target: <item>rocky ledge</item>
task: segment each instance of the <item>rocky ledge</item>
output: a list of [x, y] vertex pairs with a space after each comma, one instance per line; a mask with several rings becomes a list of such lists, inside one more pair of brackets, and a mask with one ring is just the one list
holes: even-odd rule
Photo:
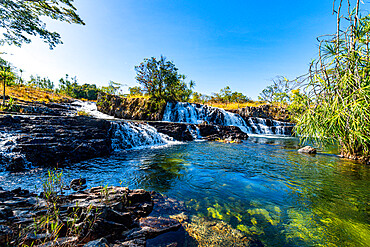
[[255, 106], [248, 106], [244, 108], [240, 108], [235, 110], [228, 110], [231, 112], [238, 114], [244, 119], [246, 120], [251, 117], [256, 118], [260, 118], [271, 119], [280, 121], [285, 122], [289, 122], [291, 114], [288, 111], [288, 110], [282, 107], [278, 107], [271, 105], [269, 105], [265, 104], [267, 105]]
[[26, 116], [16, 116], [6, 115], [0, 117], [0, 132], [2, 139], [2, 155], [0, 162], [5, 165], [7, 170], [16, 171], [23, 169], [30, 163], [36, 166], [56, 166], [71, 162], [76, 162], [110, 154], [111, 150], [111, 140], [109, 134], [110, 126], [110, 122], [103, 120], [80, 116], [74, 117]]

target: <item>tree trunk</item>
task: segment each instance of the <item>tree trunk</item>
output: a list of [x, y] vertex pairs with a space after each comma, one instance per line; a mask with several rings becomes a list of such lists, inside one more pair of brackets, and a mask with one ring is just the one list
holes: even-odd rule
[[6, 84], [5, 86], [6, 82], [5, 84], [6, 80], [4, 78], [3, 80], [3, 106], [5, 106], [5, 92]]

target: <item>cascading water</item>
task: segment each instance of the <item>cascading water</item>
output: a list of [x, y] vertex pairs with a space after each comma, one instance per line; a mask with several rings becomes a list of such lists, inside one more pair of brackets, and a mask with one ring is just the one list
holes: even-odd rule
[[[10, 161], [14, 159], [21, 158], [24, 162], [24, 167], [27, 168], [31, 168], [32, 164], [25, 159], [24, 155], [19, 153], [20, 152], [14, 152], [14, 149], [17, 145], [17, 139], [22, 136], [18, 133], [10, 132], [0, 132], [0, 155], [1, 163], [9, 164]], [[6, 168], [4, 166], [0, 166], [0, 171], [2, 171]]]
[[210, 124], [229, 126], [238, 126], [243, 131], [249, 134], [260, 134], [283, 135], [291, 135], [292, 124], [269, 119], [257, 118], [249, 118], [247, 122], [238, 114], [232, 113], [220, 108], [212, 107], [205, 105], [182, 102], [175, 103], [168, 103], [163, 116], [163, 121], [184, 123], [199, 124], [206, 122]]
[[[112, 146], [113, 150], [118, 151], [130, 149], [137, 149], [147, 147], [161, 146], [165, 145], [178, 143], [168, 136], [164, 134], [158, 132], [154, 127], [144, 124], [133, 122], [129, 122], [111, 121], [112, 141]], [[115, 119], [115, 118], [106, 114], [99, 112], [97, 109], [96, 103], [92, 102], [76, 101], [71, 105], [78, 111], [83, 111], [93, 117], [101, 119]]]
[[154, 127], [144, 124], [133, 122], [112, 122], [112, 128], [111, 126], [112, 136], [112, 148], [116, 151], [131, 149], [136, 149], [146, 147], [160, 146], [164, 145], [180, 143], [180, 142], [175, 141], [167, 135], [158, 132]]
[[84, 101], [76, 100], [70, 105], [77, 111], [82, 111], [86, 113], [90, 116], [101, 119], [114, 119], [114, 117], [103, 113], [98, 111], [97, 108], [96, 103], [94, 102]]

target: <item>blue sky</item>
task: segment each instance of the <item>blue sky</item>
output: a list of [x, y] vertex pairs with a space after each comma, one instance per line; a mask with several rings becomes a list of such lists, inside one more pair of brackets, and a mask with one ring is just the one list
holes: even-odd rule
[[111, 80], [132, 86], [136, 86], [134, 66], [139, 64], [144, 58], [163, 55], [174, 62], [180, 72], [196, 82], [195, 90], [207, 94], [218, 91], [227, 85], [233, 90], [241, 92], [255, 99], [264, 88], [271, 83], [271, 79], [279, 75], [294, 78], [307, 72], [309, 63], [317, 54], [317, 44], [316, 37], [323, 34], [334, 33], [336, 29], [335, 18], [332, 14], [332, 0], [290, 1], [277, 0], [271, 1], [243, 1], [147, 0], [76, 0], [75, 4], [81, 17], [86, 21], [86, 26], [71, 25], [64, 23], [48, 22], [49, 29], [59, 32], [64, 43], [53, 50], [49, 50], [47, 45], [35, 37], [32, 43], [23, 45], [22, 48], [2, 47], [9, 54], [3, 57], [25, 71], [24, 75], [37, 74], [48, 77], [56, 82], [67, 73], [78, 78], [79, 83], [94, 83], [100, 86], [105, 85]]

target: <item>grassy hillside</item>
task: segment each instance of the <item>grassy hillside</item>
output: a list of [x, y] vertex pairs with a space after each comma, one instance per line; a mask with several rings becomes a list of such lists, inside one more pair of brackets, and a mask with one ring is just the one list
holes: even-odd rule
[[[17, 102], [23, 101], [24, 102], [41, 102], [45, 103], [56, 102], [56, 103], [69, 102], [72, 98], [64, 95], [60, 95], [53, 92], [37, 88], [21, 85], [10, 85], [12, 86], [7, 86], [5, 92], [6, 92], [6, 96], [10, 96], [11, 97]], [[4, 95], [3, 94], [3, 89], [1, 86], [0, 91], [0, 96]]]

